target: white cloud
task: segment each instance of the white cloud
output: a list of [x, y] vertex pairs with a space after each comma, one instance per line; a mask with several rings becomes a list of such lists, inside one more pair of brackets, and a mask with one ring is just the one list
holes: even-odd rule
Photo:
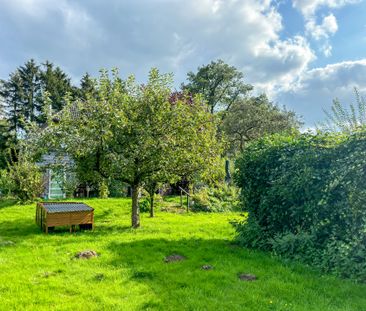
[[[282, 17], [270, 0], [248, 0], [244, 1], [232, 0], [154, 0], [126, 1], [110, 0], [107, 5], [99, 0], [78, 1], [62, 0], [56, 2], [44, 0], [23, 0], [1, 1], [3, 14], [0, 18], [0, 28], [6, 24], [15, 30], [19, 53], [23, 59], [15, 61], [14, 68], [31, 56], [39, 60], [50, 59], [68, 70], [77, 78], [87, 70], [94, 73], [100, 68], [120, 67], [122, 74], [136, 73], [138, 78], [145, 77], [150, 67], [157, 66], [163, 71], [174, 71], [179, 82], [183, 80], [187, 72], [213, 59], [222, 58], [245, 72], [252, 83], [271, 89], [280, 84], [288, 84], [307, 67], [314, 55], [304, 37], [298, 36], [284, 39], [279, 36], [283, 28]], [[0, 57], [5, 57], [4, 52], [0, 52]]]
[[305, 26], [306, 30], [306, 32], [310, 35], [316, 40], [324, 39], [328, 39], [331, 35], [335, 34], [338, 29], [337, 21], [334, 15], [330, 13], [330, 15], [324, 17], [322, 23], [317, 25], [314, 19], [312, 19], [308, 20]]
[[321, 42], [320, 51], [327, 57], [331, 56], [332, 46], [331, 46], [329, 38], [337, 32], [338, 28], [338, 24], [336, 18], [332, 13], [322, 18], [322, 22], [318, 23], [317, 11], [322, 8], [333, 9], [342, 7], [346, 5], [356, 3], [361, 1], [359, 0], [293, 0], [292, 3], [294, 8], [295, 8], [301, 12], [304, 18], [305, 22], [305, 28], [307, 36]]
[[360, 2], [360, 0], [293, 0], [292, 2], [294, 7], [300, 11], [306, 19], [307, 18], [311, 17], [315, 14], [317, 10], [323, 7], [335, 9], [333, 8], [339, 8], [349, 4]]
[[305, 23], [306, 34], [311, 37], [318, 41], [323, 41], [320, 49], [326, 57], [331, 56], [332, 46], [330, 45], [329, 38], [337, 32], [338, 28], [337, 20], [333, 14], [329, 14], [329, 15], [324, 17], [321, 24], [316, 24], [315, 17], [310, 17], [306, 24]]
[[324, 117], [323, 109], [329, 109], [334, 98], [339, 98], [342, 103], [347, 104], [354, 100], [354, 87], [358, 88], [362, 94], [366, 94], [366, 59], [354, 61], [346, 61], [328, 65], [323, 67], [312, 69], [304, 73], [291, 90], [277, 94], [277, 100], [281, 103], [286, 104], [294, 109], [304, 116], [307, 125], [314, 125], [314, 123], [322, 121]]

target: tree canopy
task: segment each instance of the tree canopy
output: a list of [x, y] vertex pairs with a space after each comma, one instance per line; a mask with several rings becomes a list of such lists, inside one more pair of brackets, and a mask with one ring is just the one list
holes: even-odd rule
[[212, 113], [221, 109], [228, 110], [230, 107], [237, 99], [242, 98], [253, 88], [251, 85], [244, 83], [243, 79], [244, 75], [236, 68], [227, 64], [222, 60], [216, 60], [218, 61], [213, 61], [209, 64], [198, 68], [197, 73], [189, 72], [187, 75], [188, 84], [182, 84], [182, 88], [193, 94], [201, 94], [206, 99]]
[[229, 153], [234, 154], [244, 151], [245, 144], [251, 141], [269, 134], [280, 133], [289, 133], [294, 130], [297, 130], [300, 125], [300, 123], [294, 112], [285, 110], [280, 108], [269, 101], [266, 95], [262, 94], [262, 95], [250, 97], [235, 101], [225, 115], [222, 125], [222, 129], [226, 136], [229, 143]]
[[103, 178], [112, 178], [128, 183], [132, 189], [132, 227], [140, 226], [138, 199], [139, 189], [153, 180], [165, 182], [176, 180], [180, 177], [195, 174], [204, 174], [208, 168], [214, 166], [220, 153], [220, 145], [217, 141], [216, 134], [216, 118], [209, 113], [206, 103], [198, 96], [189, 101], [184, 94], [172, 100], [172, 75], [162, 75], [156, 69], [152, 69], [146, 84], [138, 85], [133, 76], [125, 80], [121, 80], [115, 70], [111, 79], [107, 72], [103, 72], [96, 86], [98, 96], [88, 95], [85, 101], [74, 101], [70, 99], [64, 110], [59, 113], [55, 124], [51, 119], [49, 128], [44, 132], [50, 148], [59, 148], [77, 160], [83, 157], [95, 156], [95, 163], [94, 170]]

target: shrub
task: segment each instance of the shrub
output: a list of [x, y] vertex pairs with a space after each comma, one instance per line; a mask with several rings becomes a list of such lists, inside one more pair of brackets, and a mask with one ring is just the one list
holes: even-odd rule
[[366, 131], [361, 131], [351, 135], [319, 133], [315, 135], [307, 134], [286, 137], [275, 135], [250, 144], [236, 164], [237, 172], [234, 179], [241, 190], [241, 207], [249, 213], [249, 218], [236, 226], [238, 240], [245, 246], [274, 251], [278, 255], [310, 263], [343, 276], [353, 277], [359, 280], [366, 279], [366, 256], [360, 257], [358, 253], [363, 254], [365, 248], [366, 208], [366, 190], [363, 185], [366, 178]]
[[150, 211], [150, 202], [148, 198], [143, 198], [143, 199], [139, 201], [139, 206], [141, 214], [142, 213], [146, 213]]
[[291, 259], [300, 260], [304, 262], [311, 263], [313, 258], [319, 255], [316, 249], [315, 244], [315, 237], [309, 233], [301, 231], [295, 234], [291, 232], [285, 232], [281, 234], [277, 234], [271, 241], [271, 246], [275, 254], [281, 256], [286, 257]]
[[44, 184], [42, 176], [39, 167], [35, 164], [23, 158], [19, 158], [18, 162], [13, 163], [8, 170], [2, 170], [1, 175], [1, 188], [2, 192], [15, 197], [17, 199], [22, 202], [34, 201], [37, 198], [42, 194], [44, 188]]
[[0, 186], [1, 196], [3, 197], [7, 197], [12, 195], [12, 191], [15, 187], [14, 182], [10, 177], [9, 172], [5, 169], [4, 169], [0, 171]]
[[109, 194], [109, 190], [107, 181], [105, 180], [101, 180], [99, 183], [99, 198], [105, 199], [108, 198]]
[[238, 188], [224, 184], [220, 184], [213, 187], [203, 187], [197, 191], [195, 193], [192, 198], [192, 211], [217, 212], [221, 212], [237, 210], [239, 201], [239, 192]]
[[[140, 211], [141, 213], [145, 213], [150, 212], [150, 205], [151, 207], [150, 201], [150, 197], [147, 191], [143, 189], [141, 192], [141, 197], [139, 201], [139, 205]], [[162, 196], [159, 194], [154, 194], [154, 209], [160, 208], [162, 204], [163, 200]]]

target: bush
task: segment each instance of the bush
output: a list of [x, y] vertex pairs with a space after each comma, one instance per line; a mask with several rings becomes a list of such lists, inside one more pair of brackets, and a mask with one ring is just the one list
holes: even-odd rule
[[107, 181], [105, 180], [101, 180], [99, 183], [99, 189], [98, 189], [99, 198], [105, 199], [108, 198], [109, 194], [109, 190]]
[[271, 246], [273, 250], [276, 255], [285, 257], [291, 259], [300, 260], [307, 263], [311, 263], [313, 258], [319, 255], [316, 249], [315, 244], [315, 237], [309, 233], [300, 231], [299, 233], [286, 232], [281, 234], [277, 234], [271, 241]]
[[[141, 197], [139, 201], [139, 205], [140, 211], [141, 213], [145, 213], [150, 212], [150, 205], [151, 207], [150, 201], [150, 197], [147, 191], [143, 189], [141, 192]], [[162, 204], [163, 200], [162, 196], [159, 194], [154, 194], [154, 209], [160, 208]]]
[[192, 197], [192, 211], [217, 212], [221, 212], [237, 210], [239, 201], [239, 192], [238, 188], [225, 184], [221, 184], [214, 187], [203, 187], [195, 193]]
[[8, 170], [1, 170], [1, 189], [2, 193], [13, 196], [20, 201], [23, 202], [33, 201], [39, 197], [42, 193], [44, 188], [44, 184], [42, 176], [39, 167], [35, 164], [25, 159], [19, 158], [18, 162], [13, 163]]
[[8, 197], [12, 195], [12, 191], [15, 187], [14, 182], [10, 177], [9, 172], [5, 169], [1, 170], [0, 171], [0, 186], [1, 196], [4, 197]]
[[[353, 277], [359, 280], [366, 279], [366, 256], [357, 257], [359, 252], [364, 255], [366, 222], [366, 190], [363, 185], [366, 178], [366, 131], [361, 131], [351, 135], [319, 133], [315, 135], [307, 134], [286, 137], [275, 135], [250, 144], [236, 164], [237, 172], [234, 179], [241, 190], [241, 207], [250, 214], [248, 219], [237, 225], [237, 238], [243, 245], [272, 251], [282, 256], [310, 263], [343, 276]], [[355, 262], [351, 269], [351, 262]]]

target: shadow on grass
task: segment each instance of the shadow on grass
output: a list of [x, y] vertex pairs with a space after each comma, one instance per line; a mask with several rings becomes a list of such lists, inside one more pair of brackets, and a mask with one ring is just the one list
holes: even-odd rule
[[41, 233], [41, 231], [34, 221], [30, 221], [29, 219], [24, 219], [20, 220], [15, 220], [1, 221], [0, 224], [0, 236], [6, 236], [10, 238], [12, 237], [21, 238]]
[[[6, 220], [0, 221], [0, 236], [5, 236], [11, 239], [21, 239], [30, 238], [36, 235], [41, 235], [47, 236], [35, 222], [34, 219], [24, 218], [26, 219]], [[95, 230], [82, 230], [77, 227], [76, 230], [72, 234], [80, 236], [89, 237], [92, 241], [96, 238], [100, 238], [108, 235], [112, 233], [116, 233], [120, 234], [126, 232], [133, 231], [134, 229], [127, 225], [111, 225], [101, 223], [103, 224], [96, 224]], [[64, 235], [71, 234], [69, 226], [59, 226], [49, 231], [48, 236]]]
[[8, 199], [4, 200], [0, 200], [0, 209], [6, 208], [9, 207], [16, 205], [16, 200], [11, 199]]

